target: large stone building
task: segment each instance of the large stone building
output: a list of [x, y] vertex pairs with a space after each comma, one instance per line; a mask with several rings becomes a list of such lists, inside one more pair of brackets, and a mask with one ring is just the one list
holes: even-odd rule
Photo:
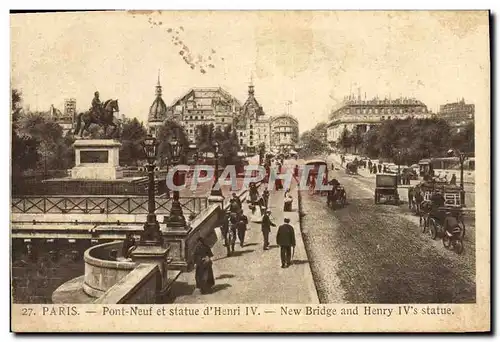
[[384, 120], [399, 119], [405, 119], [409, 117], [422, 118], [427, 118], [433, 115], [424, 103], [414, 98], [400, 98], [392, 100], [387, 98], [383, 99], [376, 97], [370, 100], [362, 100], [360, 96], [356, 97], [352, 96], [345, 97], [343, 102], [340, 107], [332, 112], [329, 120], [327, 131], [327, 139], [330, 144], [335, 144], [341, 136], [344, 129], [351, 132], [356, 129], [363, 133], [367, 132], [372, 126], [381, 124]]
[[284, 115], [276, 116], [271, 118], [270, 126], [271, 132], [271, 146], [273, 150], [277, 152], [279, 151], [281, 152], [288, 151], [295, 148], [299, 138], [299, 134], [298, 123], [297, 119], [291, 115], [287, 114], [282, 114]]
[[168, 117], [175, 120], [179, 120], [184, 127], [190, 141], [195, 143], [196, 137], [197, 126], [213, 124], [216, 129], [218, 127], [223, 128], [228, 125], [232, 125], [234, 117], [239, 113], [241, 105], [238, 100], [222, 88], [193, 88], [180, 98], [175, 100], [169, 110]]
[[456, 102], [443, 105], [440, 106], [440, 110], [437, 116], [447, 121], [450, 125], [460, 131], [462, 127], [463, 127], [469, 123], [474, 121], [475, 108], [475, 104], [466, 104], [464, 98], [460, 99], [462, 100]]
[[258, 153], [258, 146], [262, 143], [266, 145], [266, 150], [270, 150], [271, 141], [270, 126], [270, 122], [269, 117], [267, 117], [261, 105], [260, 105], [255, 97], [255, 92], [254, 85], [250, 83], [248, 91], [248, 97], [241, 109], [239, 114], [235, 119], [235, 124], [239, 140], [240, 147], [245, 151], [251, 153]]
[[240, 110], [241, 105], [239, 101], [222, 88], [193, 88], [181, 97], [174, 100], [171, 106], [167, 106], [162, 98], [162, 89], [159, 77], [155, 92], [156, 97], [150, 107], [148, 119], [148, 130], [151, 135], [157, 135], [159, 128], [167, 119], [179, 122], [184, 128], [190, 141], [194, 143], [196, 140], [196, 134], [197, 126], [205, 124], [208, 125], [212, 124], [216, 127], [223, 127], [227, 125], [233, 124], [233, 119]]

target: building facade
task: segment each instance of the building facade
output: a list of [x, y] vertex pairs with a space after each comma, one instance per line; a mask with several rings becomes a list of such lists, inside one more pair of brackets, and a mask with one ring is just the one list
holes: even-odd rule
[[433, 116], [424, 103], [414, 98], [399, 98], [394, 100], [388, 99], [380, 99], [376, 97], [370, 100], [361, 100], [361, 97], [348, 96], [344, 98], [342, 105], [331, 113], [327, 129], [327, 141], [331, 144], [337, 143], [345, 129], [350, 132], [356, 129], [363, 133], [367, 132], [371, 128], [376, 125], [380, 125], [384, 120], [399, 119], [405, 119], [409, 117], [422, 118], [428, 118]]
[[295, 148], [299, 138], [299, 133], [298, 120], [294, 116], [287, 114], [283, 114], [283, 115], [272, 117], [270, 121], [271, 137], [271, 147], [273, 151], [277, 152], [281, 152], [290, 150]]
[[440, 106], [440, 110], [437, 116], [445, 120], [453, 127], [458, 131], [459, 131], [465, 126], [469, 123], [474, 121], [475, 109], [475, 104], [466, 104], [464, 98], [460, 99], [462, 100], [456, 102], [443, 105]]
[[271, 146], [270, 121], [263, 109], [255, 97], [255, 89], [253, 84], [249, 84], [248, 97], [235, 120], [235, 124], [240, 146], [242, 150], [251, 154], [258, 152], [259, 144], [264, 143], [267, 149], [269, 152]]
[[175, 100], [169, 111], [168, 117], [179, 121], [184, 128], [190, 141], [194, 143], [196, 139], [197, 126], [214, 124], [214, 128], [222, 128], [233, 124], [234, 117], [239, 113], [241, 105], [237, 99], [219, 86], [218, 88], [193, 88], [180, 98]]

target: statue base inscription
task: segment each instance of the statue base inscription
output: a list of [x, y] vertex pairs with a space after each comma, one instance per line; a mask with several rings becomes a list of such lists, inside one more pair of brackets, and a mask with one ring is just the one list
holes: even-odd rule
[[109, 139], [104, 139], [100, 140], [94, 139], [89, 140], [76, 140], [74, 144], [75, 152], [75, 166], [71, 171], [71, 179], [78, 179], [101, 180], [112, 180], [122, 178], [123, 174], [120, 170], [119, 163], [119, 151], [121, 144], [115, 140]]

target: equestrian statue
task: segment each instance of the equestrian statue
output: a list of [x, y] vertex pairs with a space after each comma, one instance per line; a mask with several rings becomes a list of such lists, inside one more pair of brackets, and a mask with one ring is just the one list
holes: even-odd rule
[[[91, 124], [96, 124], [103, 127], [104, 135], [107, 136], [107, 130], [108, 126], [114, 127], [109, 136], [112, 137], [118, 128], [118, 127], [114, 119], [114, 112], [119, 112], [118, 100], [109, 99], [102, 104], [99, 98], [99, 92], [95, 91], [92, 103], [92, 107], [86, 112], [78, 114], [77, 123], [74, 135], [80, 134], [80, 137], [83, 137], [84, 130], [88, 132]], [[82, 128], [82, 120], [84, 124]]]

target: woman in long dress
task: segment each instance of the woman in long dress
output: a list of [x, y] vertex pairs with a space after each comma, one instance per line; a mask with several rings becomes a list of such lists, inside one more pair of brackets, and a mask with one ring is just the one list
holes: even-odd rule
[[203, 238], [199, 237], [197, 246], [194, 253], [194, 257], [196, 266], [195, 272], [196, 288], [199, 288], [201, 293], [204, 294], [209, 293], [211, 289], [215, 283], [212, 266], [212, 260], [213, 254], [209, 246], [204, 242]]

